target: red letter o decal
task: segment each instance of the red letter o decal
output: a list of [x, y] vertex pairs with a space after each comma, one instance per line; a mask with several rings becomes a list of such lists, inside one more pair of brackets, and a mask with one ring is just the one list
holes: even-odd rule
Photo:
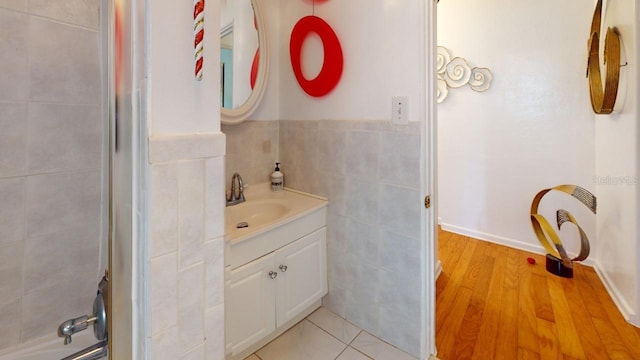
[[254, 89], [257, 78], [258, 69], [259, 65], [260, 49], [257, 49], [253, 59], [252, 65], [250, 73], [250, 85], [252, 90]]
[[[298, 21], [292, 30], [290, 42], [290, 54], [293, 71], [299, 84], [306, 93], [312, 96], [317, 97], [323, 96], [330, 92], [336, 86], [340, 79], [343, 67], [343, 56], [341, 46], [338, 38], [333, 30], [325, 21], [318, 17], [314, 16], [306, 16]], [[302, 73], [301, 64], [301, 51], [303, 42], [311, 32], [317, 33], [322, 40], [324, 51], [324, 61], [321, 71], [315, 79], [309, 80], [305, 79]]]

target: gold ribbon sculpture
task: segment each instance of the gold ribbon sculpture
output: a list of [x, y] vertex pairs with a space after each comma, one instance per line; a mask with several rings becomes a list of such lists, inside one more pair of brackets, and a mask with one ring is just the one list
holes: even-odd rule
[[589, 240], [585, 233], [571, 213], [563, 209], [557, 210], [556, 219], [558, 230], [566, 222], [573, 223], [577, 228], [580, 234], [581, 247], [578, 256], [572, 259], [568, 255], [559, 237], [551, 225], [544, 216], [538, 214], [538, 206], [543, 197], [550, 191], [555, 190], [563, 192], [572, 196], [581, 202], [595, 214], [597, 205], [596, 198], [593, 194], [581, 187], [574, 185], [561, 185], [540, 191], [534, 198], [531, 207], [531, 220], [534, 231], [539, 241], [548, 253], [546, 257], [546, 270], [556, 275], [569, 278], [573, 277], [573, 261], [584, 261], [588, 256], [590, 251]]
[[618, 90], [620, 70], [620, 56], [621, 51], [620, 38], [619, 34], [612, 28], [608, 27], [605, 38], [604, 59], [606, 70], [605, 83], [603, 91], [599, 54], [602, 11], [602, 0], [598, 0], [592, 21], [590, 37], [588, 43], [589, 53], [587, 67], [587, 76], [589, 80], [591, 102], [593, 110], [596, 114], [609, 114], [613, 112]]

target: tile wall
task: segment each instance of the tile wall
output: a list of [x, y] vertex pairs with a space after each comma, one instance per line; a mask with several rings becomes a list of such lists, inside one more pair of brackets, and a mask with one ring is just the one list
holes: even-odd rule
[[0, 350], [43, 336], [56, 336], [57, 325], [66, 319], [83, 315], [91, 311], [99, 275], [99, 252], [105, 208], [103, 182], [105, 175], [102, 157], [105, 138], [101, 107], [101, 93], [98, 1], [71, 1], [74, 5], [69, 12], [68, 3], [33, 0], [0, 0], [0, 136]]
[[[278, 154], [285, 177], [285, 186], [329, 198], [328, 227], [328, 248], [329, 294], [323, 301], [324, 305], [337, 314], [375, 335], [414, 355], [419, 354], [420, 332], [420, 225], [420, 125], [416, 121], [404, 126], [394, 126], [384, 121], [283, 121], [278, 121]], [[227, 132], [228, 143], [249, 144], [241, 131]], [[248, 150], [255, 147], [246, 146], [236, 148], [238, 158], [251, 159], [256, 155]], [[255, 178], [268, 177], [272, 170], [266, 166], [263, 170], [256, 169]], [[259, 131], [259, 122], [248, 122], [246, 132]], [[237, 169], [239, 165], [226, 162], [227, 171]]]
[[275, 168], [275, 162], [279, 161], [278, 156], [278, 151], [279, 121], [246, 121], [236, 125], [222, 125], [222, 130], [227, 136], [226, 163], [225, 169], [226, 171], [225, 183], [228, 190], [230, 187], [230, 181], [234, 172], [238, 172], [241, 176], [245, 184], [252, 184], [270, 181], [270, 176]]
[[150, 139], [150, 254], [151, 316], [151, 356], [154, 360], [197, 359], [224, 360], [224, 263], [223, 259], [224, 243], [224, 205], [223, 194], [224, 152], [224, 134], [214, 134]]

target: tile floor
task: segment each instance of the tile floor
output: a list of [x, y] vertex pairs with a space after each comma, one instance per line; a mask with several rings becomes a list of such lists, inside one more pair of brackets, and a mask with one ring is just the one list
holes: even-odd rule
[[321, 307], [302, 321], [265, 346], [244, 360], [393, 360], [417, 360], [414, 357], [373, 336], [334, 314], [325, 308]]

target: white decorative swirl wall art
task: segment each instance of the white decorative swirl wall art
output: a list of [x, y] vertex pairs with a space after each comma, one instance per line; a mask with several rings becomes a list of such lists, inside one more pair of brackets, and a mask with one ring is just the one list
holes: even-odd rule
[[437, 83], [437, 93], [436, 97], [437, 103], [441, 103], [448, 95], [448, 88], [446, 83], [444, 79], [443, 79], [438, 76]]
[[449, 87], [454, 88], [458, 88], [468, 84], [471, 77], [471, 69], [464, 58], [456, 57], [445, 66], [444, 79]]
[[482, 92], [488, 90], [492, 80], [492, 74], [488, 68], [481, 68], [477, 67], [472, 69], [471, 76], [469, 81], [469, 85], [471, 89], [475, 91]]
[[437, 49], [437, 72], [438, 74], [442, 74], [444, 73], [446, 69], [446, 65], [451, 61], [450, 55], [448, 51], [445, 47], [438, 46]]
[[476, 67], [471, 68], [465, 59], [460, 57], [451, 58], [451, 55], [446, 47], [438, 46], [437, 51], [437, 103], [442, 103], [448, 95], [448, 88], [459, 88], [465, 85], [469, 85], [471, 89], [478, 92], [482, 92], [488, 90], [492, 81], [492, 76], [491, 71], [487, 68]]

